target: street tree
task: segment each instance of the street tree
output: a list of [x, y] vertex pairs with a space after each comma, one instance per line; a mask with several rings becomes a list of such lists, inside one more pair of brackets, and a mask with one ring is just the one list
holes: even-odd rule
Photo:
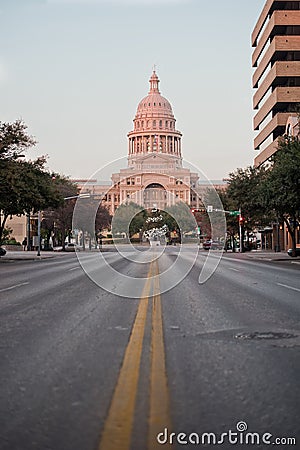
[[73, 229], [81, 230], [82, 236], [82, 244], [85, 249], [85, 237], [88, 237], [89, 241], [89, 246], [91, 247], [92, 238], [97, 242], [100, 238], [101, 240], [102, 230], [110, 227], [112, 218], [107, 207], [102, 203], [102, 199], [91, 194], [90, 197], [83, 197], [76, 200], [75, 208], [72, 220], [72, 225]]
[[[244, 169], [240, 168], [229, 174], [228, 186], [225, 194], [221, 194], [222, 201], [227, 210], [240, 210], [242, 218], [241, 227], [242, 232], [241, 241], [241, 245], [243, 245], [245, 231], [249, 239], [249, 232], [259, 226], [265, 225], [270, 223], [270, 220], [274, 219], [273, 215], [274, 213], [267, 212], [263, 200], [263, 191], [262, 187], [265, 179], [267, 178], [268, 172], [266, 168], [262, 166], [258, 167], [254, 166], [250, 166]], [[232, 219], [227, 216], [230, 226], [232, 234], [236, 228], [235, 219]]]
[[167, 214], [165, 223], [167, 224], [170, 230], [175, 230], [180, 229], [181, 233], [185, 233], [190, 231], [194, 231], [197, 226], [197, 223], [187, 204], [183, 202], [179, 202], [174, 205], [169, 206], [164, 209]]
[[112, 222], [112, 232], [114, 236], [120, 233], [126, 233], [126, 237], [130, 237], [139, 232], [143, 228], [144, 224], [147, 214], [145, 210], [139, 205], [133, 202], [130, 202], [125, 204], [121, 204], [117, 209], [114, 215]]
[[36, 140], [28, 134], [27, 129], [27, 125], [21, 120], [17, 120], [11, 123], [0, 121], [0, 159], [11, 160], [15, 160], [20, 157], [23, 152], [32, 147], [36, 144]]
[[0, 158], [0, 208], [1, 212], [0, 235], [0, 242], [1, 244], [3, 232], [8, 217], [15, 215], [21, 215], [28, 214], [42, 210], [51, 206], [56, 207], [62, 203], [63, 199], [53, 185], [51, 175], [45, 168], [46, 161], [44, 157], [38, 158], [33, 161], [28, 161], [18, 160], [10, 158]]
[[62, 175], [56, 173], [52, 173], [51, 176], [53, 186], [57, 194], [64, 200], [55, 208], [48, 208], [43, 211], [42, 231], [46, 239], [46, 247], [49, 246], [50, 237], [54, 236], [58, 243], [65, 247], [66, 238], [71, 236], [72, 226], [72, 220], [74, 207], [78, 193], [78, 186], [68, 178]]
[[296, 232], [300, 219], [300, 142], [298, 137], [284, 137], [279, 142], [278, 149], [271, 158], [271, 166], [261, 190], [261, 197], [263, 201], [265, 209], [271, 214], [275, 214], [279, 219], [285, 223], [292, 240], [292, 255], [296, 256]]

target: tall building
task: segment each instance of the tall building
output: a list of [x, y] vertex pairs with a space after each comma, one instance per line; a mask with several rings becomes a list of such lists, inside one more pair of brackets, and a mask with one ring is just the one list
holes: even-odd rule
[[267, 161], [277, 148], [279, 137], [285, 133], [287, 122], [290, 116], [296, 116], [300, 109], [300, 1], [291, 0], [287, 1], [267, 0], [252, 33], [252, 44], [254, 48], [252, 56], [252, 64], [255, 69], [253, 76], [253, 86], [256, 90], [253, 99], [253, 107], [256, 112], [254, 119], [254, 128], [257, 132], [254, 142], [254, 148], [260, 152], [255, 159], [255, 165], [260, 165]]
[[103, 195], [104, 201], [112, 215], [120, 204], [132, 201], [146, 208], [156, 207], [162, 209], [179, 201], [183, 201], [192, 207], [199, 207], [199, 200], [196, 192], [198, 185], [198, 175], [183, 167], [182, 160], [182, 149], [181, 145], [182, 133], [176, 129], [176, 122], [170, 102], [161, 95], [159, 88], [159, 78], [154, 70], [150, 79], [150, 88], [148, 94], [139, 102], [134, 120], [133, 130], [128, 133], [128, 165], [117, 173], [112, 174], [112, 183], [111, 187], [92, 183], [85, 183], [81, 192], [89, 191], [94, 194]]

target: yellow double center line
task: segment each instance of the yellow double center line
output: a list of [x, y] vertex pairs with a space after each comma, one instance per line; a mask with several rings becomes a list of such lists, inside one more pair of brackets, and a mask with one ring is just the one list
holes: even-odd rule
[[[158, 443], [156, 437], [165, 428], [171, 429], [169, 397], [165, 363], [161, 303], [159, 284], [159, 270], [157, 260], [151, 262], [146, 281], [139, 304], [137, 313], [125, 354], [102, 435], [98, 450], [130, 450], [131, 438], [133, 429], [136, 399], [137, 394], [141, 360], [151, 285], [153, 285], [152, 306], [151, 360], [150, 371], [150, 409], [148, 419], [148, 450], [155, 450], [162, 447]], [[172, 447], [168, 445], [163, 446], [167, 449]]]

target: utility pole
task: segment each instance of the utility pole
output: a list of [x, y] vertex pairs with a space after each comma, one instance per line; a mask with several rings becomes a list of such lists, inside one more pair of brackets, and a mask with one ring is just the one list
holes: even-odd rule
[[26, 232], [27, 236], [27, 251], [30, 251], [31, 249], [31, 245], [30, 240], [31, 238], [30, 233], [31, 235], [30, 230], [30, 212], [28, 212], [27, 215], [27, 234]]
[[239, 252], [242, 253], [243, 251], [243, 243], [242, 226], [242, 216], [241, 207], [239, 210], [239, 240], [240, 238]]
[[38, 247], [37, 256], [40, 256], [41, 244], [41, 211], [38, 211]]

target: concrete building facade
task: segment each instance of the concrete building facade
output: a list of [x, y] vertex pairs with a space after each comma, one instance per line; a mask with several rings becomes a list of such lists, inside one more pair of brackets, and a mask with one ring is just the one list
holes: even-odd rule
[[289, 116], [296, 117], [300, 110], [300, 1], [291, 0], [289, 1], [267, 0], [252, 33], [252, 45], [254, 49], [252, 56], [252, 65], [255, 70], [253, 76], [253, 87], [256, 91], [253, 97], [253, 107], [256, 112], [253, 122], [254, 128], [257, 134], [254, 140], [254, 148], [260, 152], [255, 159], [255, 166], [265, 163], [277, 149], [278, 138], [285, 133]]

